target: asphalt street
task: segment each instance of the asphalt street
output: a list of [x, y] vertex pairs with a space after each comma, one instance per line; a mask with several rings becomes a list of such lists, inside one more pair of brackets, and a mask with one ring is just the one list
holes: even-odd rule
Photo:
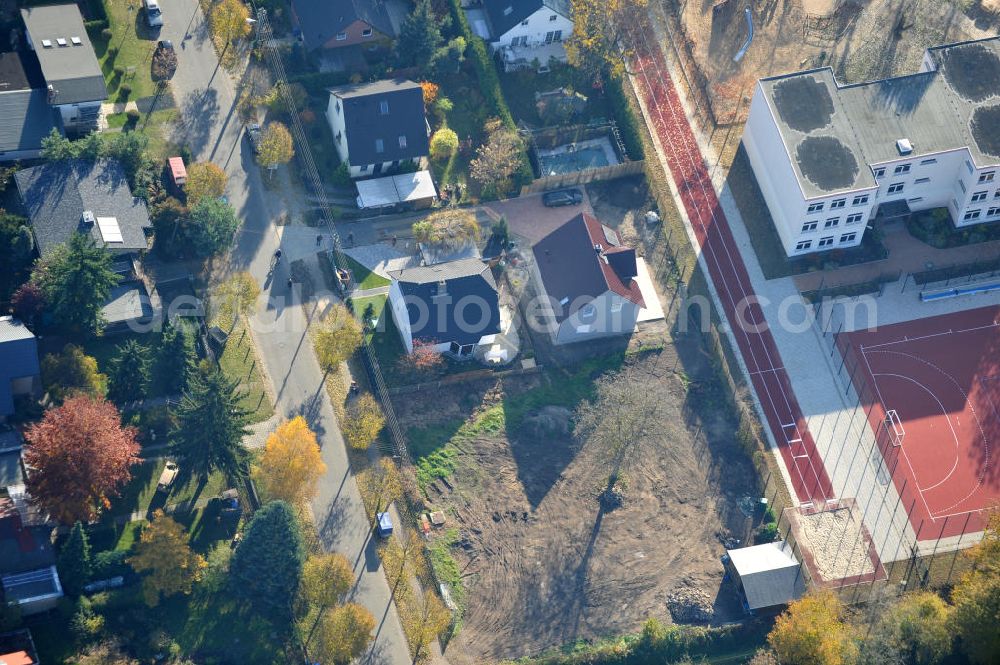
[[[297, 289], [287, 289], [288, 266], [291, 261], [316, 252], [315, 229], [274, 224], [286, 212], [283, 197], [266, 190], [248, 143], [242, 139], [242, 125], [236, 110], [237, 84], [219, 63], [208, 34], [197, 0], [171, 0], [162, 4], [165, 22], [159, 38], [173, 40], [179, 64], [171, 86], [181, 112], [175, 139], [188, 145], [197, 160], [209, 159], [225, 169], [229, 177], [227, 195], [244, 222], [227, 267], [232, 271], [247, 270], [262, 282], [264, 291], [251, 324], [264, 365], [275, 390], [277, 412], [287, 417], [304, 415], [319, 439], [327, 472], [319, 482], [319, 492], [312, 506], [321, 540], [327, 549], [345, 554], [354, 563], [357, 580], [351, 599], [367, 607], [376, 618], [376, 639], [364, 662], [402, 665], [411, 662], [406, 642], [376, 551], [370, 527], [349, 464], [338, 423], [322, 385], [323, 376], [307, 336], [308, 323], [319, 304], [300, 302]], [[272, 276], [269, 272], [271, 256], [280, 245], [285, 257]]]

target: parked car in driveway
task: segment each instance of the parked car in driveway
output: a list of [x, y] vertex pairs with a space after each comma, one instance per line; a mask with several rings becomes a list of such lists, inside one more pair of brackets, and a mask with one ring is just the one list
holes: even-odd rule
[[543, 204], [547, 207], [556, 207], [573, 205], [577, 205], [581, 203], [583, 199], [583, 195], [580, 189], [564, 189], [550, 192], [543, 194]]
[[146, 21], [150, 28], [157, 28], [163, 26], [164, 20], [159, 5], [158, 0], [143, 0], [143, 7], [145, 11]]
[[246, 126], [246, 134], [255, 155], [260, 153], [260, 148], [261, 128], [259, 124], [255, 123], [251, 123]]

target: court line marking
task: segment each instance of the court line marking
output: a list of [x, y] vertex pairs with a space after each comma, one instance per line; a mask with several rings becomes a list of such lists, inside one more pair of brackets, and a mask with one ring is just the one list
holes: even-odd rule
[[986, 325], [957, 330], [951, 329], [944, 331], [916, 337], [912, 337], [904, 336], [904, 338], [865, 346], [861, 345], [862, 350], [879, 348], [879, 347], [924, 340], [952, 334], [959, 334], [969, 332], [973, 332], [986, 329], [1000, 327], [1000, 323], [995, 322]]
[[[925, 498], [924, 500], [929, 515], [933, 521], [936, 515], [940, 518], [942, 512], [954, 508], [967, 500], [982, 487], [985, 476], [991, 466], [989, 443], [984, 431], [978, 414], [968, 395], [951, 373], [944, 370], [931, 362], [912, 354], [899, 351], [879, 350], [870, 353], [900, 356], [912, 360], [929, 367], [936, 371], [955, 386], [964, 399], [964, 403], [974, 418], [985, 453], [985, 461], [978, 475], [976, 484], [966, 495], [951, 505], [940, 508], [935, 512], [931, 512]], [[875, 384], [884, 410], [885, 406], [876, 379]], [[923, 492], [937, 487], [940, 483], [922, 490], [917, 483], [923, 499]], [[871, 368], [866, 352], [862, 352], [871, 373]], [[949, 417], [948, 419], [949, 427], [954, 431]], [[904, 451], [908, 465], [912, 468]], [[984, 329], [992, 326], [977, 328]], [[916, 482], [916, 474], [914, 473], [914, 479]], [[936, 394], [929, 390], [933, 394], [936, 399]]]

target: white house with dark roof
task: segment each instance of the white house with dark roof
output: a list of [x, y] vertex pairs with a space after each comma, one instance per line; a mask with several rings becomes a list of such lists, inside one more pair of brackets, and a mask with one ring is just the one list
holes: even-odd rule
[[468, 258], [432, 265], [417, 265], [388, 272], [390, 278], [389, 305], [395, 323], [407, 352], [413, 352], [415, 342], [427, 345], [439, 353], [449, 353], [458, 357], [471, 357], [479, 347], [492, 344], [510, 323], [510, 317], [502, 317], [497, 286], [489, 266], [478, 258]]
[[430, 128], [425, 116], [422, 90], [419, 84], [409, 80], [395, 79], [363, 84], [342, 86], [328, 89], [330, 95], [326, 114], [333, 136], [334, 144], [341, 162], [346, 163], [352, 178], [388, 175], [406, 163], [412, 163], [419, 168], [425, 167], [429, 149]]
[[95, 52], [84, 27], [82, 16], [76, 3], [21, 8], [21, 13], [26, 29], [27, 45], [37, 56], [46, 85], [48, 103], [59, 110], [62, 125], [70, 134], [96, 130], [101, 102], [108, 96], [105, 80]]
[[[573, 29], [570, 0], [484, 0], [483, 10], [488, 23], [488, 40], [493, 51], [499, 53], [507, 71], [534, 66], [535, 61], [541, 66], [546, 66], [553, 60], [564, 63], [567, 58], [562, 42], [571, 35]], [[473, 20], [473, 29], [481, 34], [484, 26], [480, 26]]]
[[925, 51], [920, 73], [854, 85], [841, 85], [829, 67], [758, 80], [742, 140], [786, 254], [791, 257], [819, 251], [858, 246], [868, 226], [930, 208], [946, 208], [957, 227], [1000, 220], [1000, 36], [987, 39], [935, 47]]

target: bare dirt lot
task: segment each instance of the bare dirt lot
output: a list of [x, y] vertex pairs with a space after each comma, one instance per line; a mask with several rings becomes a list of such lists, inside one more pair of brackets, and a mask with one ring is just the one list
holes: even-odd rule
[[[744, 539], [750, 525], [738, 504], [756, 491], [753, 467], [737, 443], [725, 393], [697, 332], [669, 339], [663, 349], [627, 359], [623, 353], [578, 358], [538, 373], [433, 389], [399, 396], [393, 401], [417, 462], [416, 475], [428, 509], [445, 511], [446, 524], [432, 531], [432, 552], [444, 550], [453, 560], [451, 583], [462, 580], [452, 594], [463, 609], [462, 626], [446, 650], [452, 663], [480, 663], [535, 654], [574, 640], [634, 632], [651, 616], [667, 621], [700, 619], [714, 623], [741, 619], [742, 613], [728, 585], [722, 588], [722, 539], [733, 536]], [[593, 397], [596, 382], [629, 362], [635, 365], [631, 386], [657, 405], [648, 434], [634, 441], [615, 488], [625, 499], [615, 508], [599, 500], [615, 465], [616, 451], [596, 436], [574, 436], [574, 416], [580, 403]], [[635, 218], [648, 206], [648, 195], [640, 178], [587, 187], [601, 220], [618, 228], [626, 240], [640, 243], [645, 232]], [[643, 248], [652, 266], [664, 265], [656, 247]]]
[[[857, 82], [916, 72], [926, 47], [994, 35], [1000, 20], [1000, 7], [995, 0], [662, 0], [665, 13], [681, 17], [686, 38], [699, 68], [705, 76], [718, 122], [726, 122], [739, 99], [749, 96], [756, 78], [820, 66], [832, 66], [842, 82]], [[755, 31], [754, 41], [741, 63], [732, 61], [747, 37], [746, 8], [752, 9]]]

